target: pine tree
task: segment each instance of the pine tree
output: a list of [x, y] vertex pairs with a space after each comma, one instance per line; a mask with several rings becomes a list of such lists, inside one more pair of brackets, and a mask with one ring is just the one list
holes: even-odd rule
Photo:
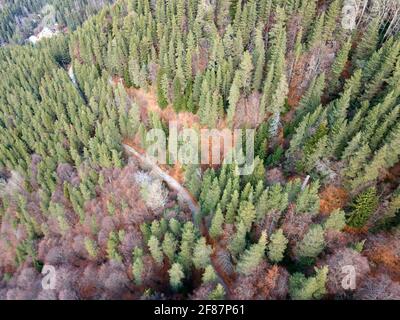
[[173, 234], [169, 232], [167, 232], [164, 237], [164, 239], [162, 243], [162, 248], [164, 253], [168, 258], [171, 262], [174, 261], [175, 254], [177, 247], [177, 242]]
[[335, 230], [340, 231], [345, 227], [346, 223], [345, 213], [343, 210], [337, 209], [333, 211], [325, 222], [324, 225], [324, 229], [327, 230]]
[[142, 258], [143, 254], [143, 250], [137, 247], [136, 247], [133, 253], [133, 259], [132, 272], [134, 279], [136, 285], [141, 285], [142, 283], [142, 275], [144, 271], [144, 266]]
[[350, 180], [356, 177], [362, 168], [367, 159], [371, 152], [370, 147], [366, 144], [364, 144], [360, 146], [360, 147], [348, 161], [348, 163], [347, 167], [343, 170], [343, 174]]
[[288, 93], [288, 85], [285, 73], [283, 72], [275, 92], [272, 98], [271, 104], [267, 110], [272, 113], [269, 123], [270, 127], [269, 131], [271, 136], [274, 137], [277, 135], [278, 129], [280, 122], [280, 116], [283, 110], [284, 105], [286, 100], [286, 97]]
[[211, 300], [223, 300], [225, 296], [225, 291], [224, 287], [220, 284], [217, 284], [214, 290], [209, 294], [208, 298]]
[[195, 242], [195, 233], [194, 226], [192, 222], [187, 222], [183, 227], [181, 244], [178, 259], [179, 262], [185, 270], [189, 270], [192, 264], [193, 249]]
[[219, 204], [211, 222], [211, 226], [209, 231], [210, 235], [213, 239], [217, 239], [221, 235], [223, 231], [222, 226], [224, 222], [224, 217], [222, 213], [222, 211]]
[[[230, 177], [225, 186], [220, 186], [222, 190], [223, 187], [224, 189], [223, 194], [219, 203], [220, 207], [223, 212], [225, 212], [228, 204], [231, 200], [232, 194], [232, 180]], [[221, 176], [220, 179], [221, 181]]]
[[263, 121], [265, 117], [267, 109], [269, 109], [269, 106], [271, 102], [273, 90], [273, 79], [275, 71], [275, 66], [273, 62], [269, 64], [268, 65], [268, 69], [265, 81], [264, 82], [263, 88], [262, 95], [259, 108], [259, 117], [260, 121]]
[[234, 123], [236, 108], [238, 102], [240, 97], [240, 81], [239, 77], [235, 76], [230, 89], [228, 101], [229, 101], [229, 106], [227, 112], [227, 116], [228, 126], [232, 127]]
[[355, 199], [352, 205], [352, 211], [350, 216], [348, 219], [348, 225], [356, 228], [360, 228], [364, 226], [370, 217], [375, 211], [377, 207], [378, 203], [378, 197], [376, 193], [376, 189], [372, 187], [364, 192], [358, 195]]
[[169, 221], [169, 228], [175, 236], [175, 237], [179, 237], [181, 233], [181, 225], [179, 221], [174, 218], [171, 218]]
[[319, 225], [315, 225], [311, 227], [302, 240], [298, 245], [297, 249], [297, 253], [299, 258], [315, 258], [324, 250], [325, 244], [324, 236], [324, 232], [323, 228]]
[[246, 237], [247, 233], [246, 228], [243, 222], [239, 222], [236, 226], [236, 232], [231, 239], [229, 243], [228, 248], [231, 254], [235, 257], [242, 253], [244, 251], [246, 244]]
[[[338, 82], [347, 62], [352, 43], [349, 39], [339, 51], [337, 54], [336, 58], [332, 66], [331, 88], [330, 92], [332, 92], [337, 88], [338, 84]], [[338, 0], [336, 0], [337, 3]]]
[[160, 245], [159, 240], [153, 235], [152, 235], [149, 240], [148, 243], [149, 250], [154, 260], [157, 264], [158, 266], [162, 266], [163, 260], [163, 254]]
[[353, 60], [358, 62], [356, 63], [361, 67], [363, 66], [365, 61], [369, 59], [373, 52], [375, 51], [379, 41], [379, 18], [375, 18], [375, 19], [371, 21], [366, 32], [363, 33], [363, 36], [356, 49]]
[[211, 246], [206, 244], [206, 240], [203, 236], [197, 240], [197, 241], [194, 247], [193, 256], [193, 261], [194, 265], [197, 269], [201, 269], [206, 267], [210, 262], [210, 256], [212, 252], [212, 250]]
[[271, 236], [269, 245], [268, 246], [268, 256], [271, 262], [276, 263], [280, 262], [283, 258], [284, 256], [284, 252], [288, 243], [288, 241], [284, 235], [282, 229], [278, 229], [278, 230], [274, 232]]
[[387, 163], [387, 159], [389, 155], [389, 150], [388, 145], [385, 145], [375, 153], [370, 163], [364, 166], [364, 170], [358, 173], [356, 178], [350, 183], [353, 188], [357, 188], [360, 186], [368, 184], [368, 183], [377, 179], [379, 175], [380, 169], [386, 168]]
[[208, 191], [207, 196], [205, 199], [204, 203], [202, 203], [202, 212], [206, 214], [207, 214], [213, 211], [216, 207], [220, 199], [221, 190], [220, 189], [219, 185], [218, 178], [214, 178], [211, 187]]
[[239, 86], [247, 93], [251, 92], [250, 91], [252, 76], [253, 67], [252, 58], [251, 54], [248, 51], [244, 51], [242, 59], [237, 74], [239, 78]]
[[86, 237], [84, 241], [85, 247], [90, 257], [91, 258], [93, 259], [97, 257], [98, 253], [98, 248], [96, 242], [90, 238]]
[[362, 71], [363, 70], [359, 69], [354, 72], [354, 74], [350, 77], [352, 78], [347, 79], [344, 86], [344, 91], [346, 91], [350, 89], [351, 87], [351, 100], [354, 100], [359, 95], [361, 88]]
[[323, 29], [325, 17], [325, 13], [323, 12], [314, 23], [313, 28], [309, 34], [307, 43], [309, 49], [313, 48], [316, 44], [319, 44], [322, 38], [323, 33], [324, 29]]
[[326, 283], [328, 279], [328, 274], [329, 270], [327, 266], [325, 266], [319, 269], [315, 268], [316, 275], [308, 278], [307, 278], [301, 273], [295, 273], [290, 277], [289, 282], [289, 291], [290, 295], [293, 300], [300, 300], [321, 299], [326, 293]]
[[205, 284], [212, 283], [216, 281], [217, 280], [217, 276], [213, 267], [210, 263], [209, 265], [206, 266], [204, 272], [202, 276], [202, 283]]
[[198, 197], [200, 192], [201, 186], [201, 174], [199, 168], [195, 165], [188, 165], [188, 166], [185, 172], [185, 184], [192, 195], [196, 198]]
[[106, 248], [108, 258], [111, 260], [117, 261], [120, 262], [122, 261], [122, 258], [118, 252], [118, 248], [119, 242], [118, 235], [115, 233], [117, 232], [112, 231], [111, 233], [110, 231], [109, 237], [107, 243], [107, 250]]
[[330, 40], [335, 32], [338, 17], [340, 16], [340, 12], [342, 8], [342, 0], [334, 0], [330, 5], [327, 11], [324, 23], [324, 37], [326, 40]]
[[237, 223], [242, 222], [244, 225], [247, 231], [250, 231], [252, 227], [253, 222], [255, 221], [256, 215], [256, 211], [254, 206], [251, 202], [247, 201], [242, 201], [240, 204], [239, 211], [238, 209]]
[[233, 193], [230, 203], [228, 203], [226, 211], [225, 220], [226, 223], [234, 223], [235, 219], [236, 219], [236, 215], [239, 203], [239, 193], [236, 189]]
[[266, 245], [267, 243], [266, 233], [267, 232], [263, 231], [259, 240], [257, 244], [252, 245], [248, 250], [246, 250], [240, 258], [237, 267], [239, 273], [243, 274], [248, 275], [259, 265], [263, 258], [265, 254]]
[[317, 181], [309, 185], [303, 190], [301, 191], [296, 200], [296, 212], [299, 213], [315, 214], [319, 212], [319, 205], [320, 203], [318, 194], [319, 186], [319, 182]]
[[171, 267], [169, 271], [168, 271], [170, 278], [170, 284], [171, 286], [174, 291], [178, 291], [182, 286], [182, 281], [184, 278], [185, 277], [182, 266], [179, 263], [175, 262]]
[[253, 90], [260, 90], [263, 77], [265, 60], [265, 46], [261, 26], [260, 26], [256, 29], [255, 38], [255, 48], [253, 54], [253, 65], [255, 66], [254, 75], [253, 86]]

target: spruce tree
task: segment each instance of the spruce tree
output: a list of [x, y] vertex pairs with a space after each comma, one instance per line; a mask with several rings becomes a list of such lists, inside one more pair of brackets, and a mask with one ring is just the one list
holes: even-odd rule
[[225, 291], [224, 287], [220, 284], [218, 283], [214, 289], [209, 295], [208, 298], [211, 300], [223, 300], [225, 296]]
[[267, 242], [266, 232], [263, 231], [259, 240], [258, 243], [253, 245], [247, 250], [243, 253], [239, 260], [237, 267], [238, 272], [242, 274], [249, 275], [260, 263], [265, 255], [265, 251]]
[[325, 230], [333, 230], [340, 231], [345, 227], [346, 223], [345, 213], [342, 209], [337, 209], [330, 213], [330, 214], [327, 220], [325, 221], [324, 226]]
[[174, 261], [175, 254], [177, 247], [177, 242], [173, 234], [169, 232], [167, 232], [164, 237], [162, 244], [162, 248], [164, 253], [168, 258], [171, 262]]
[[324, 250], [325, 244], [324, 236], [324, 232], [323, 228], [319, 225], [313, 225], [311, 227], [297, 247], [297, 253], [299, 258], [315, 258]]
[[376, 190], [373, 186], [357, 196], [354, 201], [352, 205], [352, 211], [348, 219], [348, 225], [356, 228], [360, 228], [364, 226], [370, 217], [376, 209], [378, 204], [378, 197], [376, 193]]
[[159, 240], [153, 235], [152, 235], [149, 240], [148, 243], [149, 250], [151, 254], [151, 255], [158, 266], [162, 266], [163, 262], [163, 253], [160, 246]]
[[283, 258], [284, 256], [284, 252], [288, 243], [288, 241], [284, 235], [282, 229], [279, 229], [273, 233], [270, 238], [270, 242], [268, 245], [268, 257], [271, 262], [276, 263], [280, 262]]
[[224, 222], [224, 217], [222, 213], [222, 211], [219, 205], [218, 206], [211, 222], [211, 226], [209, 231], [210, 235], [213, 239], [217, 239], [221, 235], [223, 231], [222, 226]]
[[246, 227], [243, 222], [239, 222], [236, 226], [236, 231], [228, 245], [228, 248], [231, 254], [235, 257], [242, 253], [244, 251], [246, 244], [246, 236], [247, 234]]
[[184, 279], [185, 275], [182, 267], [179, 263], [175, 262], [171, 267], [169, 271], [168, 271], [170, 279], [170, 284], [172, 288], [174, 291], [178, 291], [182, 286], [182, 280]]
[[206, 266], [204, 272], [202, 276], [202, 282], [203, 284], [212, 283], [216, 281], [217, 280], [217, 276], [213, 267], [210, 263], [209, 265]]
[[210, 257], [212, 250], [211, 246], [206, 244], [206, 240], [203, 236], [197, 240], [197, 241], [194, 247], [193, 256], [193, 263], [196, 268], [199, 269], [205, 268], [210, 262]]

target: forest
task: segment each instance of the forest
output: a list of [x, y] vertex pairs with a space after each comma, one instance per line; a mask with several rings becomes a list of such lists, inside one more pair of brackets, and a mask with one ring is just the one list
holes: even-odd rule
[[[45, 300], [126, 299], [183, 300], [303, 300], [322, 299], [400, 300], [400, 3], [395, 0], [92, 0], [84, 1], [0, 0], [0, 300], [38, 299]], [[142, 155], [147, 146], [146, 133], [155, 128], [168, 132], [169, 121], [177, 121], [179, 129], [254, 129], [255, 167], [251, 175], [238, 175], [236, 163], [189, 165], [171, 162], [153, 169], [127, 150], [132, 148]], [[56, 20], [69, 30], [32, 45], [23, 41], [33, 28], [22, 23], [48, 3], [56, 7]], [[56, 269], [56, 285], [50, 290], [44, 288], [42, 270], [49, 265]], [[171, 177], [181, 189], [177, 190], [163, 176]], [[184, 190], [190, 195], [192, 207], [179, 190]], [[346, 10], [352, 2], [357, 10]], [[344, 19], [352, 19], [350, 29]]]

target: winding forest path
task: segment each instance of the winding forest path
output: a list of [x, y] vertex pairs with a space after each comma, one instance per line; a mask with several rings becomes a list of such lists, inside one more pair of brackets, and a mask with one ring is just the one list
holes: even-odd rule
[[[206, 239], [210, 239], [207, 229], [203, 220], [200, 225], [197, 216], [200, 211], [200, 207], [188, 190], [183, 186], [175, 179], [158, 166], [150, 157], [139, 153], [136, 149], [129, 145], [123, 143], [123, 146], [126, 152], [132, 155], [137, 159], [144, 165], [149, 168], [172, 189], [177, 192], [180, 197], [188, 206], [192, 214], [192, 221], [194, 225], [198, 227], [202, 234]], [[226, 280], [226, 275], [221, 272], [217, 262], [216, 261], [214, 253], [211, 258], [211, 263], [217, 275], [218, 280], [224, 288], [228, 299], [229, 299], [231, 291], [229, 286]]]

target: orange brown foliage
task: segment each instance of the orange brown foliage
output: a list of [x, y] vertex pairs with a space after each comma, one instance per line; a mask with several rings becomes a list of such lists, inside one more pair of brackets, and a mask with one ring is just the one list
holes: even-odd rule
[[346, 204], [348, 200], [348, 196], [346, 190], [331, 185], [324, 189], [324, 190], [320, 195], [320, 213], [324, 215], [329, 215], [333, 210], [341, 208]]
[[392, 248], [383, 245], [376, 248], [368, 255], [369, 259], [378, 265], [385, 267], [390, 273], [395, 281], [400, 281], [400, 266], [399, 255], [394, 252]]

